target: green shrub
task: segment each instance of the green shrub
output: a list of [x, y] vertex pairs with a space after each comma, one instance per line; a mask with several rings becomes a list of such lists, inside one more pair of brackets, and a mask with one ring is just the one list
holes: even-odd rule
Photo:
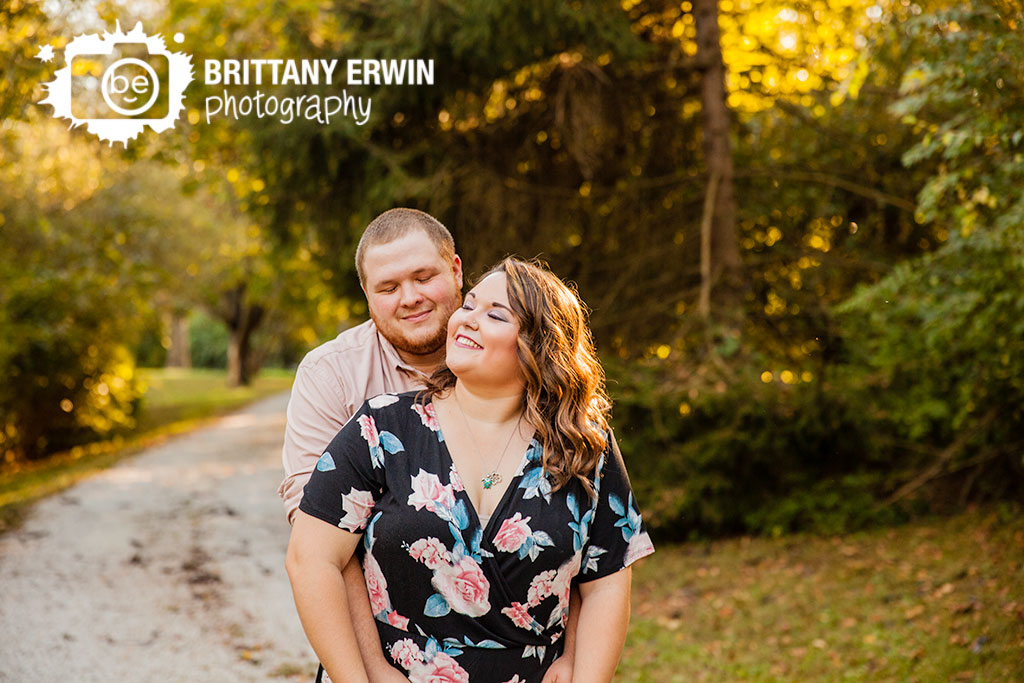
[[116, 290], [107, 287], [104, 277], [78, 273], [73, 279], [64, 274], [41, 269], [31, 276], [7, 277], [0, 304], [0, 371], [6, 380], [0, 386], [0, 451], [8, 462], [20, 458], [36, 458], [134, 426], [133, 412], [140, 393], [132, 356], [122, 344], [124, 330], [118, 321], [123, 305]]
[[776, 379], [763, 383], [759, 371], [748, 368], [728, 385], [717, 383], [698, 391], [671, 380], [656, 364], [608, 365], [610, 388], [615, 400], [614, 425], [629, 466], [631, 478], [651, 530], [663, 538], [681, 538], [738, 533], [774, 534], [805, 529], [830, 534], [893, 519], [897, 512], [873, 505], [884, 486], [887, 463], [870, 436], [870, 422], [861, 408], [847, 399], [843, 390], [818, 380], [787, 385]]
[[201, 309], [195, 309], [189, 317], [189, 331], [191, 358], [193, 367], [224, 369], [227, 365], [227, 353], [229, 333], [224, 323], [211, 317]]

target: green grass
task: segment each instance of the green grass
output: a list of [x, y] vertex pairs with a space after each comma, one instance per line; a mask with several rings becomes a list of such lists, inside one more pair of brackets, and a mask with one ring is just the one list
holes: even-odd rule
[[837, 538], [796, 536], [779, 539], [745, 539], [662, 547], [634, 570], [633, 619], [616, 681], [990, 681], [1024, 681], [1024, 526], [1018, 505]]
[[145, 394], [136, 432], [143, 433], [180, 421], [200, 419], [225, 412], [267, 395], [290, 389], [294, 376], [294, 371], [273, 369], [263, 370], [253, 384], [247, 387], [227, 387], [225, 380], [225, 371], [213, 370], [166, 368], [168, 369], [139, 369], [141, 379], [148, 388]]
[[231, 388], [226, 385], [224, 370], [173, 369], [140, 369], [140, 374], [147, 388], [135, 429], [112, 440], [77, 447], [66, 453], [57, 454], [43, 461], [0, 472], [0, 533], [17, 524], [27, 506], [44, 497], [65, 489], [77, 482], [169, 436], [193, 429], [204, 420], [233, 410], [257, 399], [290, 389], [293, 378], [292, 371], [264, 370], [250, 386]]

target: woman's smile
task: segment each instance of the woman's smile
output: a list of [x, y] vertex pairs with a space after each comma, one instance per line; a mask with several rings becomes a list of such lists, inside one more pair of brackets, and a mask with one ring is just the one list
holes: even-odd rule
[[458, 334], [455, 339], [455, 344], [463, 348], [480, 350], [484, 348], [482, 346], [470, 338], [462, 334]]

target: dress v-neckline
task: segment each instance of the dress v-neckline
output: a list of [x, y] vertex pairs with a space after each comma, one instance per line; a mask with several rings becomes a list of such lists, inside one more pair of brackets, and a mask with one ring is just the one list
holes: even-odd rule
[[448, 447], [448, 441], [438, 420], [438, 432], [442, 438], [439, 443], [449, 463], [451, 470], [459, 479], [461, 490], [454, 493], [460, 493], [464, 496], [467, 506], [471, 511], [477, 525], [481, 530], [485, 539], [489, 538], [488, 533], [489, 529], [501, 515], [501, 511], [508, 503], [509, 496], [516, 487], [516, 483], [524, 475], [536, 432], [531, 434], [519, 463], [512, 478], [509, 482], [491, 513], [486, 524], [482, 524], [480, 514], [465, 486], [465, 481], [460, 472]]

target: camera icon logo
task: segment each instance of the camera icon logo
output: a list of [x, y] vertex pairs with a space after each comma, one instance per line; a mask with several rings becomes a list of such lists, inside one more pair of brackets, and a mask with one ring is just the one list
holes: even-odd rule
[[148, 126], [157, 132], [171, 128], [184, 108], [184, 89], [194, 79], [191, 58], [188, 54], [168, 52], [161, 36], [147, 37], [140, 23], [128, 33], [121, 32], [119, 23], [114, 33], [105, 33], [102, 37], [94, 34], [78, 36], [65, 49], [66, 68], [57, 71], [55, 79], [44, 85], [49, 95], [40, 102], [54, 107], [54, 116], [70, 120], [72, 126], [84, 125], [101, 139], [126, 145]]
[[[101, 84], [101, 91], [105, 102], [113, 110], [125, 116], [132, 116], [148, 112], [161, 91], [159, 79], [153, 67], [141, 60], [134, 58], [124, 58], [112, 64], [105, 72]], [[122, 73], [127, 70], [141, 68], [145, 73], [141, 75], [135, 75], [130, 78]], [[123, 104], [134, 107], [129, 109], [124, 108], [115, 103], [116, 98], [121, 98]], [[144, 98], [148, 92], [148, 97], [143, 104], [136, 106], [140, 100], [140, 96]], [[118, 73], [119, 68], [122, 72]]]

